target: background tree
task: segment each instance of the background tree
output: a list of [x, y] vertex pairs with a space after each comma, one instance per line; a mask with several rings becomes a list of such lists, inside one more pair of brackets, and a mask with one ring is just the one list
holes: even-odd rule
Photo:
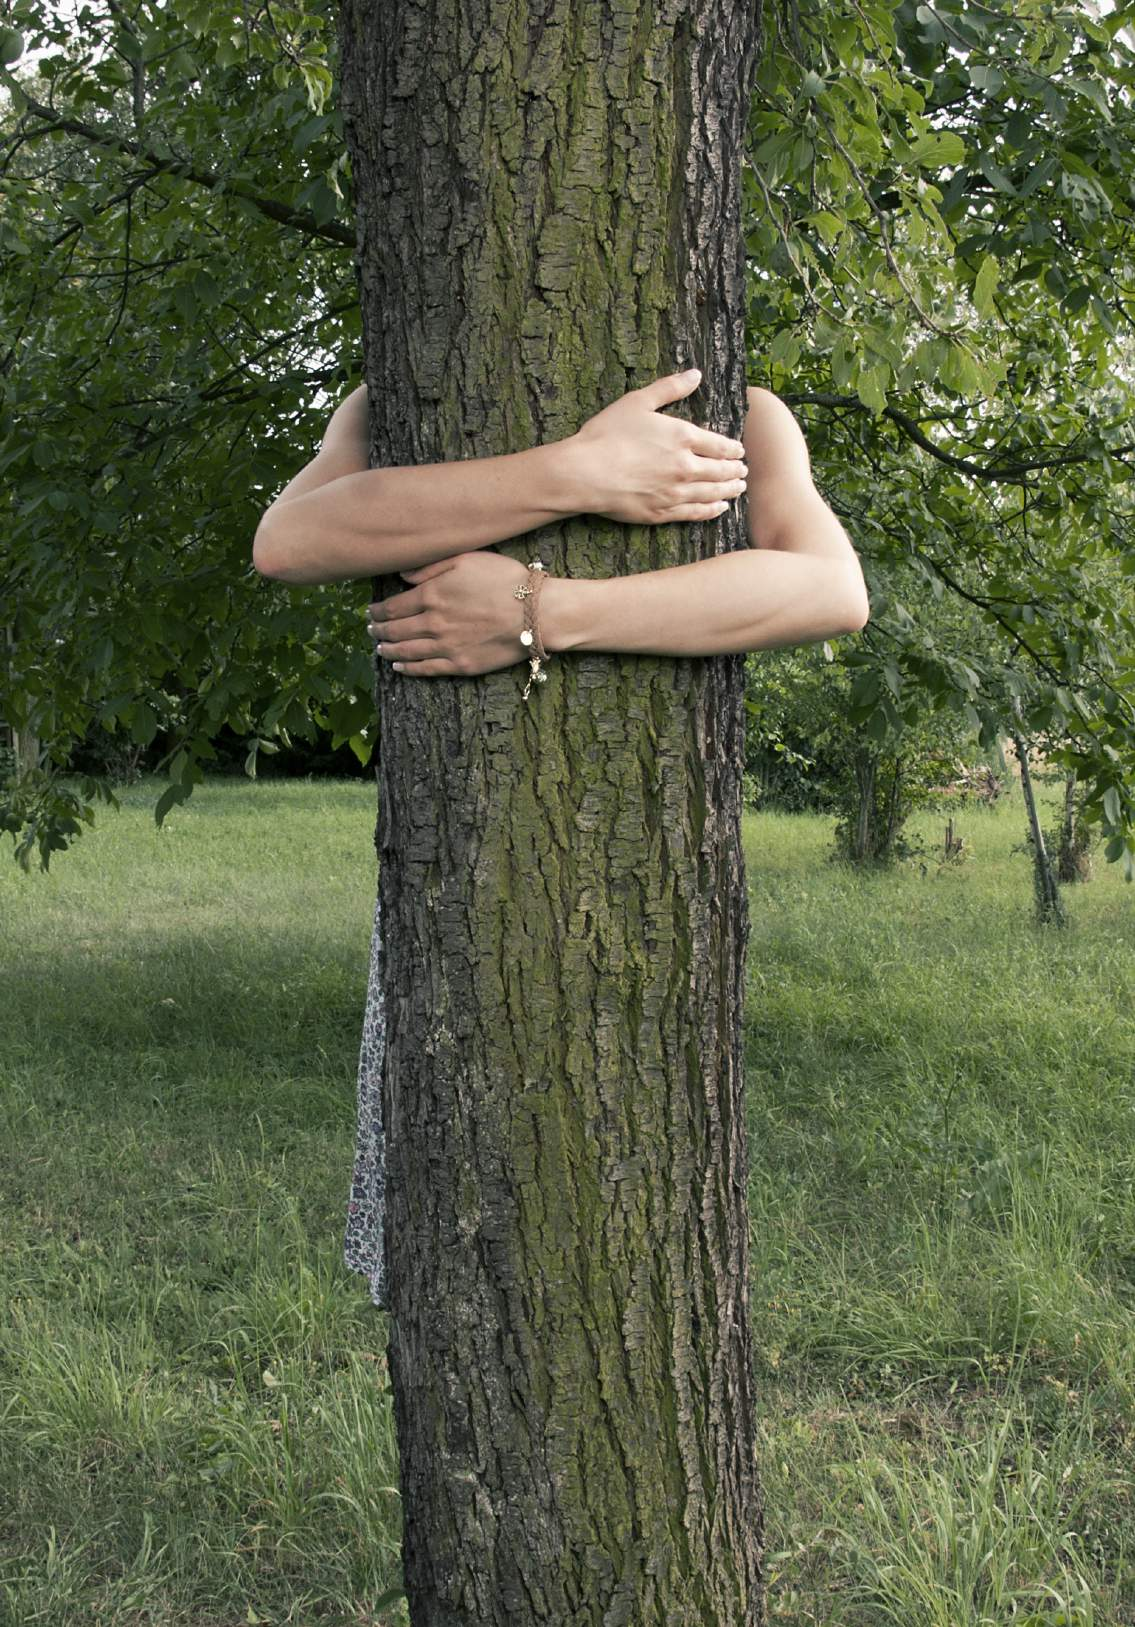
[[[351, 265], [350, 173], [330, 86], [334, 40], [327, 4], [239, 9], [220, 0], [90, 0], [72, 17], [43, 0], [11, 0], [0, 44], [8, 103], [0, 118], [0, 408], [0, 598], [19, 635], [0, 685], [0, 715], [42, 738], [45, 772], [0, 790], [0, 817], [25, 862], [65, 844], [107, 782], [58, 777], [93, 720], [142, 746], [171, 779], [157, 814], [190, 793], [221, 738], [244, 739], [248, 756], [325, 728], [369, 757], [370, 669], [354, 591], [339, 586], [301, 592], [257, 580], [248, 560], [256, 515], [315, 447], [330, 406], [360, 374]], [[895, 743], [924, 698], [967, 719], [987, 747], [1015, 721], [1053, 736], [1108, 856], [1134, 871], [1130, 489], [1132, 50], [1124, 13], [1025, 0], [986, 4], [786, 0], [771, 9], [747, 143], [745, 227], [749, 258], [748, 377], [780, 391], [804, 417], [824, 493], [845, 519], [867, 566], [873, 620], [834, 655], [855, 668], [854, 715], [877, 744]], [[925, 613], [945, 597], [979, 612], [967, 643], [942, 645]]]
[[8, 797], [7, 819], [23, 859], [66, 843], [103, 781], [71, 786], [57, 776], [94, 723], [158, 752], [153, 765], [171, 776], [158, 815], [192, 791], [223, 733], [245, 740], [250, 769], [260, 751], [324, 725], [369, 757], [369, 652], [348, 594], [331, 590], [300, 599], [266, 585], [251, 568], [251, 540], [260, 510], [322, 434], [326, 400], [358, 377], [358, 319], [341, 177], [345, 160], [338, 114], [328, 104], [327, 17], [289, 9], [116, 4], [65, 18], [53, 5], [12, 8], [39, 56], [6, 78], [0, 319], [3, 404], [0, 597], [15, 626], [0, 697], [5, 722], [33, 725], [49, 753], [48, 770]]
[[[903, 830], [910, 815], [923, 808], [957, 807], [957, 794], [967, 773], [982, 767], [1004, 779], [1001, 745], [982, 747], [972, 722], [960, 708], [943, 705], [928, 686], [906, 685], [898, 727], [868, 733], [856, 702], [860, 667], [852, 663], [853, 651], [837, 652], [837, 640], [815, 645], [755, 652], [750, 661], [746, 758], [751, 802], [789, 812], [807, 809], [834, 814], [833, 855], [858, 863], [876, 863], [917, 856], [918, 846]], [[960, 597], [949, 595], [920, 607], [922, 640], [961, 661], [981, 641], [980, 610]], [[899, 562], [892, 569], [891, 593], [905, 599], [916, 586], [911, 568]]]
[[[1011, 729], [1048, 735], [1055, 758], [1082, 781], [1084, 816], [1098, 825], [1131, 880], [1132, 612], [1130, 377], [1132, 46], [1124, 12], [1100, 18], [1090, 6], [847, 3], [824, 8], [789, 3], [774, 10], [760, 72], [749, 166], [752, 346], [787, 401], [819, 409], [813, 443], [831, 502], [881, 569], [870, 573], [872, 620], [861, 642], [841, 658], [857, 669], [851, 714], [872, 740], [896, 750], [926, 697], [967, 717], [987, 749]], [[924, 607], [947, 596], [975, 608], [964, 642], [942, 639]]]
[[[518, 668], [430, 685], [381, 674], [380, 872], [390, 1024], [383, 1092], [389, 1136], [386, 1223], [392, 1287], [389, 1362], [401, 1457], [406, 1588], [415, 1622], [691, 1621], [754, 1624], [764, 1617], [748, 1284], [747, 1166], [741, 1037], [746, 901], [740, 839], [743, 661], [588, 656], [552, 662], [549, 681], [524, 704]], [[343, 11], [342, 86], [359, 218], [360, 280], [375, 463], [400, 465], [503, 453], [566, 436], [617, 395], [695, 360], [703, 370], [697, 421], [739, 436], [746, 401], [740, 161], [757, 40], [753, 8], [703, 0], [669, 9], [555, 3], [538, 19], [510, 0], [450, 11], [430, 0], [382, 10], [350, 0]], [[740, 514], [721, 525], [626, 526], [589, 514], [500, 546], [520, 561], [540, 556], [553, 574], [606, 575], [680, 563], [747, 544]]]

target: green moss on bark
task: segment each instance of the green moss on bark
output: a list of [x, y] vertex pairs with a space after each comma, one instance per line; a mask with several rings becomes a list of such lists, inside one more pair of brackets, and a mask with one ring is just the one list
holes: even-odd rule
[[[419, 685], [381, 670], [382, 746], [379, 841], [388, 954], [386, 1107], [392, 1320], [389, 1357], [402, 1461], [406, 1575], [414, 1627], [760, 1622], [762, 1537], [747, 1309], [747, 1184], [739, 1022], [746, 923], [740, 837], [742, 662], [586, 655], [552, 659], [549, 682], [521, 703], [522, 667], [474, 680]], [[416, 0], [384, 9], [353, 0], [344, 8], [344, 104], [363, 230], [360, 269], [376, 461], [403, 463], [502, 453], [566, 435], [615, 396], [697, 357], [704, 388], [672, 411], [735, 433], [744, 406], [744, 307], [737, 175], [755, 20], [723, 0], [583, 6]], [[642, 570], [744, 543], [738, 515], [712, 527], [623, 527], [585, 515], [500, 546], [582, 576]]]

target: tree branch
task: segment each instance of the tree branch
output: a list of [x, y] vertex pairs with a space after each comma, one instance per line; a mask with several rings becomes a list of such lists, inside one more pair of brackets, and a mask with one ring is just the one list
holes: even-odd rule
[[[1057, 454], [1046, 458], [1021, 459], [984, 466], [946, 451], [926, 436], [912, 417], [895, 407], [887, 405], [882, 412], [902, 429], [908, 438], [942, 463], [980, 480], [996, 482], [1018, 482], [1025, 475], [1033, 471], [1089, 462], [1106, 455], [1118, 457], [1135, 449], [1135, 442], [1115, 448], [1102, 447], [1093, 452]], [[838, 396], [824, 393], [786, 394], [782, 398], [788, 405], [813, 405], [830, 408], [851, 408], [864, 412], [868, 410], [857, 396]]]
[[143, 160], [156, 173], [169, 173], [210, 190], [223, 188], [225, 193], [242, 199], [268, 218], [308, 235], [355, 248], [354, 230], [338, 221], [319, 223], [310, 212], [297, 209], [279, 200], [263, 196], [250, 187], [215, 172], [199, 168], [186, 160], [161, 156], [141, 143], [109, 129], [61, 114], [30, 97], [25, 89], [6, 69], [0, 68], [0, 78], [25, 104], [26, 110], [42, 121], [42, 128], [28, 132], [28, 140], [52, 130], [59, 130], [78, 136], [93, 145]]

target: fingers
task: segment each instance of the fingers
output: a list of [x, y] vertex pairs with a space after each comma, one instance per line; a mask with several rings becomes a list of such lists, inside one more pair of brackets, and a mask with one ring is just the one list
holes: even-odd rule
[[729, 503], [724, 501], [713, 503], [690, 503], [668, 512], [665, 519], [668, 523], [709, 520], [719, 518], [729, 507]]
[[415, 615], [382, 621], [368, 623], [368, 630], [373, 638], [385, 646], [392, 642], [416, 638], [435, 638], [436, 634], [428, 625], [428, 612], [422, 612]]
[[694, 452], [705, 458], [733, 460], [739, 458], [744, 458], [746, 450], [743, 442], [717, 433], [699, 426], [691, 426], [693, 432], [690, 444]]
[[393, 669], [408, 677], [449, 677], [466, 676], [459, 673], [453, 661], [436, 658], [435, 659], [411, 661], [405, 664], [397, 663]]
[[[690, 478], [694, 480], [733, 484], [740, 482], [743, 487], [748, 475], [747, 463], [731, 458], [722, 458], [704, 456], [697, 458], [697, 467], [691, 470]], [[715, 495], [728, 495], [724, 492]]]
[[446, 659], [439, 655], [436, 640], [417, 638], [390, 641], [384, 640], [378, 645], [377, 652], [382, 659], [391, 662], [408, 662], [413, 663]]
[[425, 608], [420, 588], [415, 587], [370, 604], [366, 607], [369, 620], [380, 623], [421, 612]]
[[651, 408], [655, 409], [687, 396], [696, 389], [701, 379], [700, 369], [691, 369], [685, 372], [668, 375], [642, 387], [640, 393]]
[[[701, 371], [695, 368], [684, 372], [667, 375], [642, 388], [640, 393], [653, 410], [691, 394], [701, 382]], [[745, 457], [745, 447], [743, 441], [697, 426], [687, 426], [692, 431], [691, 448], [702, 457], [717, 459], [736, 459]]]
[[670, 500], [679, 506], [715, 504], [721, 502], [728, 503], [743, 493], [746, 488], [746, 482], [740, 479], [719, 483], [705, 483], [685, 484], [674, 488]]
[[403, 571], [399, 573], [404, 579], [416, 585], [433, 577], [453, 568], [456, 560], [456, 556], [449, 556], [413, 570]]

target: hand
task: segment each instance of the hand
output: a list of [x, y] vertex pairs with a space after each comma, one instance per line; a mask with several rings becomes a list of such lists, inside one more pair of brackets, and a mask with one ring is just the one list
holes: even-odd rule
[[576, 459], [578, 483], [589, 512], [626, 523], [670, 523], [714, 519], [724, 512], [729, 501], [745, 490], [748, 474], [743, 443], [678, 418], [663, 416], [657, 409], [691, 394], [700, 382], [700, 372], [669, 375], [628, 393], [586, 421], [577, 433], [562, 443]]
[[368, 606], [368, 631], [376, 641], [379, 655], [409, 676], [471, 676], [506, 667], [528, 658], [519, 636], [524, 626], [524, 604], [513, 596], [514, 588], [529, 580], [525, 564], [482, 549], [454, 555], [400, 575], [414, 586]]

